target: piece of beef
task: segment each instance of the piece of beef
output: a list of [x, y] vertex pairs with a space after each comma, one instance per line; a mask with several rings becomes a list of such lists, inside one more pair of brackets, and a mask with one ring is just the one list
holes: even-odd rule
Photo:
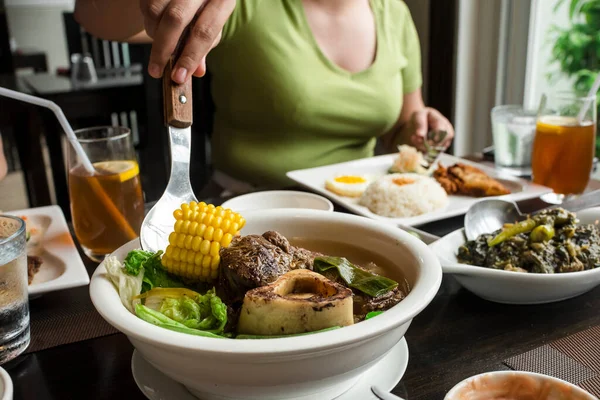
[[262, 235], [249, 235], [241, 237], [236, 237], [228, 248], [223, 248], [220, 253], [221, 261], [220, 287], [223, 291], [222, 295], [229, 304], [234, 304], [242, 301], [246, 292], [251, 289], [272, 283], [280, 276], [292, 270], [302, 268], [312, 270], [312, 264], [316, 254], [304, 249], [292, 246], [286, 238], [277, 232], [268, 231]]
[[43, 261], [40, 257], [36, 256], [27, 256], [28, 270], [28, 284], [31, 284], [35, 275], [39, 270], [43, 262]]
[[397, 304], [406, 297], [406, 292], [398, 286], [393, 290], [375, 298], [354, 290], [354, 303], [353, 305], [354, 309], [355, 323], [364, 320], [366, 314], [372, 311], [385, 311]]

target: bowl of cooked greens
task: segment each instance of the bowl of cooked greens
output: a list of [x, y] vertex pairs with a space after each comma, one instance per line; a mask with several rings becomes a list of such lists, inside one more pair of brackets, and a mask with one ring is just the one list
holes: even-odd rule
[[564, 300], [586, 293], [600, 284], [600, 208], [592, 208], [575, 214], [560, 208], [554, 208], [505, 226], [500, 230], [482, 235], [471, 241], [467, 241], [463, 229], [451, 233], [429, 246], [440, 259], [444, 272], [453, 275], [463, 287], [480, 297], [495, 302], [511, 304], [539, 304]]
[[91, 299], [100, 314], [112, 325], [125, 334], [144, 358], [164, 374], [186, 386], [192, 393], [203, 399], [243, 398], [248, 399], [318, 398], [333, 399], [349, 389], [360, 377], [402, 339], [412, 319], [426, 307], [439, 289], [442, 274], [439, 262], [431, 250], [417, 238], [395, 227], [358, 216], [317, 210], [297, 209], [254, 210], [243, 214], [201, 203], [189, 203], [174, 212], [174, 228], [165, 252], [151, 253], [140, 250], [139, 241], [134, 240], [111, 254], [95, 271], [90, 284]]

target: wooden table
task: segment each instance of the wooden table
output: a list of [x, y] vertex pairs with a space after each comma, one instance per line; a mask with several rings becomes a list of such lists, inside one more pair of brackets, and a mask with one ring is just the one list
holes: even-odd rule
[[[452, 276], [445, 275], [440, 290], [430, 305], [414, 319], [406, 335], [410, 354], [408, 370], [393, 392], [409, 400], [439, 400], [454, 385], [464, 378], [483, 372], [506, 369], [501, 362], [511, 356], [520, 354], [554, 340], [585, 329], [600, 324], [600, 288], [576, 298], [552, 304], [529, 306], [502, 305], [483, 300], [462, 289]], [[15, 386], [15, 400], [74, 399], [145, 399], [132, 378], [131, 367], [132, 346], [124, 335], [117, 334], [53, 348], [21, 357], [8, 369]], [[44, 295], [31, 303], [32, 314], [39, 308], [53, 308], [59, 311], [66, 302], [83, 300], [88, 297], [87, 287]], [[442, 235], [461, 226], [462, 218], [456, 217], [420, 227], [434, 234]], [[86, 261], [89, 272], [93, 272], [96, 264]], [[528, 205], [535, 208], [535, 200]]]

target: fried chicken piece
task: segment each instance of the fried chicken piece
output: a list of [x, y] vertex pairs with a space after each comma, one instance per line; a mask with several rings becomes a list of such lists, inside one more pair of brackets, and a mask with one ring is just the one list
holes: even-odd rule
[[447, 168], [440, 166], [434, 173], [434, 177], [446, 191], [449, 194], [461, 194], [469, 196], [478, 197], [500, 196], [501, 195], [510, 194], [510, 191], [498, 181], [490, 177], [478, 168], [460, 163], [458, 163]]
[[434, 171], [433, 176], [446, 192], [448, 194], [454, 194], [458, 193], [459, 189], [458, 184], [454, 181], [452, 179], [448, 174], [448, 170], [442, 165], [438, 165], [438, 169]]

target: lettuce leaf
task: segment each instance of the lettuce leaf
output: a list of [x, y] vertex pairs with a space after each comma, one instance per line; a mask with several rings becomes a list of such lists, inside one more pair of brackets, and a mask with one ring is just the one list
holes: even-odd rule
[[160, 327], [182, 333], [198, 336], [217, 338], [221, 339], [225, 337], [208, 331], [204, 331], [190, 328], [170, 318], [159, 312], [140, 304], [136, 304], [135, 313], [140, 319]]
[[104, 264], [108, 275], [110, 279], [116, 287], [123, 304], [130, 312], [134, 313], [133, 302], [134, 297], [140, 294], [142, 287], [143, 274], [143, 269], [140, 269], [141, 273], [139, 273], [135, 276], [128, 274], [121, 263], [113, 255], [105, 259]]
[[143, 268], [144, 271], [142, 289], [141, 294], [156, 287], [170, 288], [185, 287], [185, 285], [177, 278], [172, 275], [162, 266], [161, 260], [162, 250], [155, 253], [142, 250], [133, 250], [129, 252], [124, 261], [124, 266], [125, 270], [128, 274], [137, 276]]
[[201, 295], [191, 290], [183, 288], [155, 288], [136, 297], [144, 300], [144, 305], [151, 310], [156, 311], [178, 323], [188, 328], [200, 330], [217, 334], [222, 334], [227, 322], [227, 307], [216, 294], [214, 288], [210, 290], [205, 294]]

